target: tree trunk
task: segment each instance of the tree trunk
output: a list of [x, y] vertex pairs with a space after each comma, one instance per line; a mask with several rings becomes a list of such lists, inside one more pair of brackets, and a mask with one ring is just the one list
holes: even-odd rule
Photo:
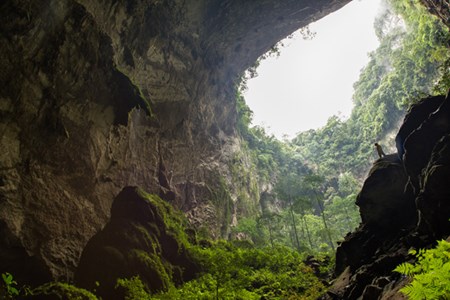
[[331, 247], [334, 252], [335, 250], [335, 248], [332, 240], [331, 233], [330, 231], [325, 217], [323, 204], [321, 202], [316, 192], [315, 194], [317, 203], [318, 203], [320, 211], [321, 211], [321, 215], [325, 229], [328, 238], [328, 242]]
[[300, 245], [297, 231], [296, 226], [294, 215], [293, 208], [292, 200], [290, 195], [289, 197], [290, 210], [292, 219], [292, 224], [294, 232], [296, 242], [297, 246], [297, 250], [300, 251]]
[[304, 223], [306, 232], [307, 234], [308, 241], [311, 249], [313, 249], [313, 244], [311, 238], [311, 236], [308, 225], [307, 226], [307, 222], [305, 218], [305, 214], [303, 212], [302, 215], [302, 219]]

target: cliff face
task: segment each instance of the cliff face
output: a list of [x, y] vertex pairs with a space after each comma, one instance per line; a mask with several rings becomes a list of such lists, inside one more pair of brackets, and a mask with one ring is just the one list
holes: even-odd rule
[[70, 280], [86, 242], [107, 223], [113, 198], [125, 186], [140, 186], [182, 209], [194, 225], [205, 227], [216, 236], [227, 235], [229, 226], [238, 214], [256, 208], [257, 201], [243, 205], [243, 198], [257, 199], [246, 183], [250, 177], [236, 178], [229, 169], [230, 161], [245, 166], [245, 157], [239, 156], [240, 144], [235, 133], [234, 85], [240, 74], [275, 43], [295, 30], [343, 6], [348, 0], [294, 1], [183, 1], [97, 0], [30, 1], [6, 0], [0, 6], [0, 134], [0, 271], [10, 271], [22, 283], [35, 283], [56, 279]]
[[450, 176], [450, 95], [427, 98], [410, 109], [396, 138], [398, 153], [386, 156], [375, 162], [357, 198], [357, 204], [360, 208], [362, 223], [356, 231], [348, 235], [337, 250], [336, 259], [336, 272], [339, 276], [330, 290], [328, 299], [404, 299], [397, 291], [407, 283], [406, 278], [392, 272], [395, 267], [411, 258], [407, 252], [412, 248], [424, 248], [433, 246], [436, 240], [445, 239], [450, 235], [450, 190], [448, 185]]

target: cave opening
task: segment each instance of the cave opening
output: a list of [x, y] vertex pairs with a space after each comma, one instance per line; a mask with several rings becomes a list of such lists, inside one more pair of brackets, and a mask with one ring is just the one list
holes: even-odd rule
[[297, 133], [311, 129], [316, 129], [325, 125], [329, 117], [336, 115], [341, 119], [347, 119], [353, 107], [352, 102], [353, 84], [357, 81], [361, 69], [365, 67], [369, 60], [368, 54], [378, 47], [379, 41], [376, 35], [374, 25], [376, 17], [382, 15], [384, 9], [381, 0], [373, 1], [365, 0], [363, 1], [353, 1], [337, 11], [297, 31], [277, 44], [275, 52], [272, 48], [271, 53], [266, 53], [255, 68], [256, 74], [248, 75], [244, 95], [247, 104], [253, 112], [253, 124], [264, 127], [269, 134], [273, 134], [279, 139], [285, 138], [290, 139], [294, 138]]
[[[281, 42], [290, 45], [278, 48], [280, 56], [273, 58], [266, 54], [257, 63], [257, 68], [248, 70], [248, 74], [257, 76], [253, 78], [246, 77], [238, 98], [238, 128], [249, 149], [263, 186], [272, 186], [261, 194], [262, 219], [266, 220], [265, 230], [269, 230], [271, 243], [282, 243], [295, 249], [318, 251], [334, 251], [338, 241], [360, 224], [368, 220], [367, 202], [358, 199], [364, 197], [359, 194], [369, 171], [381, 160], [398, 161], [398, 141], [396, 137], [408, 107], [416, 102], [424, 95], [434, 95], [445, 94], [448, 89], [445, 67], [449, 60], [444, 36], [448, 36], [448, 30], [421, 3], [382, 1], [354, 1], [343, 8], [302, 30], [307, 40], [299, 38], [299, 46], [294, 45], [297, 41], [293, 38]], [[321, 43], [320, 34], [327, 35], [319, 30], [321, 21], [330, 26], [330, 40]], [[315, 40], [319, 39], [318, 47], [311, 51], [316, 56], [306, 57], [304, 50]], [[321, 120], [319, 115], [335, 103], [335, 110], [324, 115]], [[284, 228], [280, 225], [275, 216], [280, 212], [284, 217]], [[356, 62], [352, 76], [346, 74], [352, 62]], [[344, 85], [348, 86], [347, 94], [341, 94], [337, 91]], [[292, 96], [292, 101], [289, 105], [281, 101]], [[361, 35], [368, 39], [372, 38], [373, 43], [363, 42]], [[424, 41], [425, 32], [434, 33]], [[343, 107], [347, 105], [339, 100], [349, 101], [345, 112]], [[358, 42], [363, 43], [366, 48], [358, 48]], [[311, 122], [302, 128], [301, 121]], [[350, 34], [353, 29], [361, 36]], [[309, 103], [302, 102], [305, 98], [313, 101]], [[335, 25], [328, 19], [337, 19]], [[349, 40], [345, 40], [344, 34], [349, 34]], [[330, 50], [330, 56], [325, 56], [326, 50]], [[310, 94], [301, 94], [311, 88]], [[346, 25], [346, 19], [354, 22]], [[438, 59], [432, 56], [438, 53]], [[370, 17], [363, 12], [370, 12]], [[277, 206], [275, 199], [280, 201]]]
[[[84, 253], [89, 253], [85, 271], [91, 274], [90, 267], [106, 277], [101, 284], [94, 275], [86, 286], [95, 293], [106, 286], [117, 300], [126, 292], [139, 292], [137, 299], [152, 298], [154, 292], [168, 293], [160, 299], [203, 298], [257, 299], [301, 297], [307, 293], [315, 300], [326, 290], [330, 277], [331, 257], [345, 234], [352, 231], [336, 255], [336, 275], [347, 268], [345, 285], [337, 280], [339, 299], [375, 298], [387, 284], [396, 289], [399, 277], [390, 273], [396, 264], [409, 259], [409, 246], [430, 247], [437, 237], [448, 236], [449, 131], [442, 132], [442, 124], [448, 124], [449, 99], [438, 95], [416, 109], [408, 125], [401, 130], [397, 146], [407, 154], [404, 161], [395, 152], [393, 131], [405, 107], [427, 94], [442, 94], [449, 90], [449, 33], [428, 12], [448, 18], [448, 1], [390, 0], [396, 12], [381, 15], [376, 35], [383, 38], [354, 87], [353, 112], [349, 118], [330, 117], [324, 127], [304, 132], [285, 142], [250, 124], [251, 113], [240, 95], [235, 99], [235, 78], [281, 37], [337, 9], [351, 0], [289, 1], [222, 1], [218, 0], [170, 1], [97, 1], [75, 0], [41, 2], [8, 0], [1, 5], [0, 58], [2, 87], [0, 91], [0, 228], [0, 292], [17, 292], [22, 284], [37, 284], [50, 278], [56, 281], [34, 289], [36, 293], [79, 294], [96, 300], [96, 296], [59, 281], [73, 281]], [[418, 211], [423, 214], [422, 236], [412, 235]], [[334, 80], [320, 77], [318, 90], [333, 89]], [[199, 277], [180, 286], [198, 271], [191, 263], [197, 257], [201, 265]], [[373, 148], [374, 142], [381, 143], [387, 155], [379, 158]], [[411, 30], [385, 24], [395, 24], [400, 13]], [[362, 189], [358, 188], [372, 165], [375, 171]], [[443, 103], [447, 103], [428, 123], [426, 118]], [[354, 203], [360, 203], [363, 225], [356, 229], [360, 214]], [[405, 190], [405, 180], [413, 186]], [[403, 143], [414, 132], [413, 138]]]

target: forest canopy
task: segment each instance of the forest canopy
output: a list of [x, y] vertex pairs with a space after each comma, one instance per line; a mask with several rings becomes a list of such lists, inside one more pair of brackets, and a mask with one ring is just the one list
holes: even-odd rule
[[267, 186], [262, 195], [262, 214], [256, 218], [242, 218], [235, 232], [243, 232], [256, 244], [282, 244], [304, 251], [333, 250], [336, 242], [359, 224], [359, 214], [354, 202], [362, 181], [377, 155], [372, 145], [376, 142], [382, 144], [386, 153], [396, 153], [394, 138], [408, 107], [424, 96], [446, 93], [450, 86], [449, 71], [450, 54], [448, 50], [449, 32], [439, 19], [429, 13], [419, 0], [386, 1], [386, 8], [375, 21], [374, 28], [380, 43], [379, 47], [369, 54], [369, 64], [361, 71], [359, 79], [354, 85], [353, 103], [354, 107], [351, 116], [345, 121], [336, 116], [331, 116], [326, 125], [321, 128], [300, 133], [290, 141], [281, 141], [267, 134], [263, 127], [251, 126], [252, 112], [246, 104], [240, 89], [237, 95], [238, 130], [257, 170], [260, 186]]

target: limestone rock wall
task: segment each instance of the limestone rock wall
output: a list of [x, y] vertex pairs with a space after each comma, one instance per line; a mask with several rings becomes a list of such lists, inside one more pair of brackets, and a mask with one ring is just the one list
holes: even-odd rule
[[413, 258], [407, 252], [412, 248], [426, 248], [434, 246], [437, 240], [448, 239], [450, 232], [450, 189], [448, 184], [450, 176], [450, 95], [431, 97], [423, 100], [411, 108], [400, 129], [396, 139], [398, 153], [386, 156], [375, 162], [357, 198], [357, 204], [360, 208], [362, 223], [356, 231], [348, 234], [336, 252], [336, 272], [337, 278], [325, 299], [405, 299], [398, 291], [409, 280], [391, 271], [399, 264]]
[[235, 132], [234, 86], [240, 74], [275, 43], [293, 31], [339, 8], [350, 0], [273, 1], [165, 0], [5, 0], [0, 5], [0, 199], [0, 272], [9, 271], [22, 283], [36, 283], [53, 279], [71, 280], [85, 243], [107, 223], [113, 197], [125, 186], [140, 186], [148, 192], [157, 194], [185, 211], [193, 224], [207, 228], [213, 236], [228, 235], [227, 227], [243, 209], [239, 198], [243, 191], [251, 199], [255, 199], [243, 180], [237, 183], [228, 165], [240, 151], [240, 144]]

